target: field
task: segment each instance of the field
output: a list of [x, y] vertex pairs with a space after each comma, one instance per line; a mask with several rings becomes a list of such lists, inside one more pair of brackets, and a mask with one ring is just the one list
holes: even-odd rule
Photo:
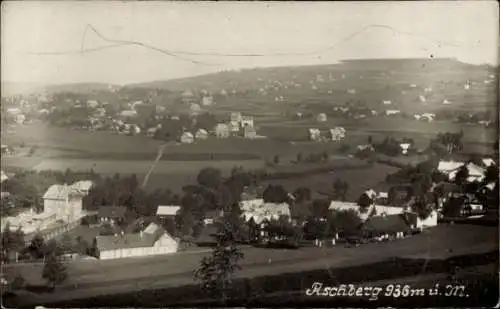
[[[289, 250], [244, 248], [245, 257], [243, 263], [243, 269], [237, 273], [237, 277], [250, 277], [322, 269], [352, 267], [384, 261], [393, 258], [411, 258], [418, 256], [429, 259], [444, 259], [449, 257], [474, 253], [482, 254], [496, 249], [497, 243], [497, 228], [467, 225], [441, 225], [421, 234], [402, 240], [398, 240], [388, 243], [378, 243], [368, 244], [355, 248], [344, 247], [340, 245], [332, 248], [302, 248], [298, 250]], [[93, 261], [71, 262], [68, 266], [70, 280], [58, 289], [65, 292], [57, 295], [46, 295], [47, 298], [81, 297], [102, 294], [131, 291], [139, 289], [157, 288], [192, 283], [191, 271], [198, 265], [200, 258], [208, 253], [185, 252], [172, 255], [138, 259], [126, 259], [115, 261]], [[21, 272], [32, 284], [41, 283], [40, 273], [42, 264], [32, 264], [30, 265], [12, 265], [5, 269], [10, 272]]]

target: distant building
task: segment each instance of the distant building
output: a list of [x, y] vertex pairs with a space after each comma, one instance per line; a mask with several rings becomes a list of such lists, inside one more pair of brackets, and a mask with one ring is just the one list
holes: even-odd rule
[[44, 206], [44, 212], [52, 214], [55, 214], [56, 220], [61, 220], [67, 222], [72, 222], [77, 220], [81, 217], [83, 208], [82, 199], [85, 194], [77, 188], [64, 184], [63, 185], [55, 184], [48, 189], [43, 196]]
[[385, 105], [390, 105], [393, 103], [389, 100], [384, 100], [383, 103]]
[[157, 209], [156, 215], [159, 217], [163, 218], [166, 217], [175, 217], [178, 213], [180, 211], [181, 207], [177, 205], [159, 205]]
[[87, 102], [86, 102], [88, 107], [91, 108], [95, 108], [100, 104], [95, 100], [87, 100]]
[[202, 96], [201, 104], [204, 106], [209, 106], [214, 104], [214, 101], [212, 96], [204, 96], [203, 98]]
[[249, 139], [254, 139], [258, 136], [257, 135], [255, 128], [252, 126], [245, 126], [243, 130], [244, 130], [244, 138]]
[[178, 248], [178, 242], [174, 239], [161, 227], [154, 223], [150, 223], [146, 228], [138, 233], [119, 234], [110, 236], [96, 236], [94, 243], [94, 247], [100, 260], [105, 260], [123, 258], [169, 254], [177, 252]]
[[229, 126], [226, 124], [220, 123], [216, 125], [214, 129], [216, 137], [220, 139], [221, 138], [228, 138], [230, 133]]
[[120, 112], [120, 116], [123, 117], [128, 117], [128, 118], [137, 116], [137, 112], [134, 110], [124, 110]]
[[485, 168], [477, 165], [471, 162], [466, 164], [462, 162], [450, 161], [440, 161], [437, 168], [439, 172], [443, 173], [443, 174], [447, 175], [450, 181], [454, 181], [456, 175], [458, 171], [461, 167], [465, 165], [468, 171], [468, 176], [467, 181], [469, 182], [480, 181], [484, 180]]
[[354, 89], [349, 89], [346, 91], [350, 94], [355, 94], [356, 92], [357, 91], [353, 88]]
[[5, 174], [3, 170], [1, 170], [1, 182], [2, 184], [5, 180], [9, 179], [7, 175]]
[[248, 126], [253, 127], [254, 127], [254, 118], [251, 116], [242, 116], [241, 121], [241, 127], [244, 128]]
[[240, 126], [239, 122], [231, 121], [230, 123], [229, 121], [228, 127], [230, 132], [235, 133], [236, 133], [240, 131]]
[[310, 140], [315, 141], [319, 141], [321, 138], [321, 133], [319, 129], [315, 128], [310, 128], [308, 129], [309, 135]]
[[206, 140], [208, 138], [208, 134], [207, 130], [201, 128], [197, 130], [195, 134], [195, 138], [198, 140]]
[[332, 141], [339, 141], [344, 139], [345, 138], [346, 130], [342, 127], [335, 127], [334, 129], [330, 129], [330, 133]]
[[393, 115], [397, 115], [401, 113], [400, 110], [386, 110], [385, 113], [387, 116]]
[[411, 147], [411, 143], [400, 143], [401, 152], [403, 155], [407, 155], [408, 153], [409, 148]]
[[230, 122], [234, 122], [239, 123], [242, 121], [243, 117], [241, 113], [239, 112], [232, 112], [230, 115]]
[[93, 181], [87, 180], [83, 180], [85, 181], [78, 181], [72, 184], [72, 187], [86, 195], [88, 195], [90, 191], [94, 185]]
[[318, 122], [326, 122], [327, 120], [327, 115], [325, 113], [321, 113], [319, 114], [318, 114], [316, 119], [317, 119]]
[[266, 220], [277, 220], [283, 217], [291, 219], [290, 207], [289, 204], [285, 203], [278, 204], [274, 203], [265, 203], [263, 199], [255, 199], [251, 200], [240, 201], [240, 207], [244, 218], [246, 222], [252, 219], [255, 223], [259, 224]]
[[98, 217], [100, 222], [104, 223], [108, 223], [112, 225], [118, 224], [124, 221], [127, 209], [126, 207], [122, 206], [101, 206], [98, 210]]

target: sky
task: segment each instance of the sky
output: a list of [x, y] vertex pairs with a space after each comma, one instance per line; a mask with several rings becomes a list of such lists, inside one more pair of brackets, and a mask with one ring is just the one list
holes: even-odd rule
[[[352, 2], [304, 2], [300, 3], [268, 2], [130, 2], [107, 1], [103, 2], [42, 1], [3, 1], [2, 5], [1, 32], [1, 72], [3, 81], [50, 84], [92, 82], [123, 84], [185, 77], [232, 69], [273, 66], [331, 64], [343, 59], [362, 58], [392, 58], [451, 57], [467, 63], [496, 65], [499, 57], [498, 5], [495, 1]], [[81, 53], [82, 45], [84, 50], [99, 48], [110, 44], [91, 31], [90, 25], [107, 39], [137, 41], [171, 52], [187, 52], [225, 54], [265, 54], [259, 57], [238, 57], [203, 55], [170, 55], [136, 45], [122, 46]]]

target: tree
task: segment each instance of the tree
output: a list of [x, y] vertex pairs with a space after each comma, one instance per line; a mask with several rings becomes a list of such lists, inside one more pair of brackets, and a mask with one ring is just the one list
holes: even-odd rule
[[469, 176], [469, 173], [467, 167], [468, 166], [462, 165], [458, 170], [455, 176], [455, 182], [456, 184], [461, 186], [465, 185]]
[[295, 200], [297, 203], [301, 203], [306, 201], [310, 201], [312, 196], [311, 191], [309, 188], [305, 187], [298, 187], [293, 193], [294, 198], [295, 196]]
[[280, 157], [277, 155], [275, 155], [273, 160], [274, 164], [278, 165], [280, 162]]
[[219, 232], [216, 237], [217, 243], [213, 249], [211, 256], [203, 257], [198, 268], [194, 271], [193, 276], [196, 281], [200, 282], [201, 288], [204, 292], [213, 297], [221, 300], [224, 304], [227, 299], [227, 295], [229, 287], [232, 282], [232, 276], [235, 271], [241, 268], [238, 262], [245, 257], [240, 249], [236, 246], [236, 238], [229, 224], [225, 223], [221, 225]]
[[288, 199], [288, 194], [286, 190], [280, 185], [270, 185], [264, 190], [263, 195], [263, 199], [265, 203], [283, 203], [287, 201]]
[[297, 155], [297, 158], [296, 159], [298, 163], [301, 163], [303, 159], [303, 155], [300, 151]]
[[311, 211], [312, 216], [316, 219], [323, 218], [327, 217], [329, 213], [329, 207], [330, 205], [328, 200], [324, 199], [317, 199], [313, 201]]
[[372, 145], [373, 144], [373, 140], [372, 135], [369, 135], [368, 138], [368, 144]]
[[42, 274], [42, 278], [45, 279], [53, 290], [57, 284], [60, 284], [66, 280], [68, 276], [67, 271], [65, 266], [57, 256], [56, 254], [49, 254], [45, 260], [43, 269]]
[[44, 257], [44, 251], [45, 243], [44, 239], [40, 234], [36, 234], [31, 241], [30, 245], [28, 247], [32, 254], [35, 259], [40, 259]]
[[373, 200], [365, 193], [363, 193], [358, 199], [357, 203], [360, 208], [360, 212], [362, 213], [366, 213], [371, 205], [373, 204]]
[[24, 240], [24, 233], [19, 229], [13, 232], [10, 228], [10, 224], [7, 222], [1, 235], [1, 252], [2, 256], [1, 257], [2, 261], [7, 261], [11, 252], [14, 252], [16, 256], [16, 263], [17, 261], [19, 252], [25, 247]]
[[222, 182], [222, 178], [220, 170], [214, 168], [208, 167], [210, 168], [205, 168], [200, 171], [197, 177], [197, 181], [199, 185], [212, 189], [214, 189], [218, 187]]
[[360, 226], [362, 221], [356, 212], [352, 210], [348, 210], [346, 211], [334, 211], [330, 217], [328, 218], [330, 226], [334, 228], [336, 232], [337, 231], [343, 232], [344, 236], [358, 235]]

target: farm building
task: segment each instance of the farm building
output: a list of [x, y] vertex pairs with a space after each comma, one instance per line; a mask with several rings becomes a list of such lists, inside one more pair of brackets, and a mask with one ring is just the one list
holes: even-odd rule
[[315, 141], [319, 141], [321, 138], [321, 133], [319, 129], [315, 128], [310, 128], [308, 129], [309, 135], [310, 140]]
[[390, 105], [393, 103], [389, 100], [384, 100], [383, 103], [385, 105]]
[[330, 129], [330, 133], [332, 141], [339, 141], [344, 139], [345, 137], [346, 130], [342, 127], [335, 127], [334, 129]]
[[258, 224], [265, 220], [277, 220], [282, 217], [291, 218], [290, 212], [290, 208], [289, 204], [285, 203], [278, 204], [274, 203], [265, 203], [263, 199], [255, 199], [242, 201], [240, 203], [242, 214], [246, 222], [253, 218], [254, 222]]
[[[461, 167], [465, 165], [465, 163], [461, 162], [451, 161], [440, 161], [437, 166], [438, 171], [448, 176], [450, 181], [454, 181], [456, 174]], [[471, 182], [476, 181], [481, 181], [484, 177], [485, 169], [471, 162], [466, 164], [467, 169], [469, 174], [467, 180], [467, 181]]]
[[206, 140], [208, 138], [208, 134], [207, 130], [201, 128], [197, 130], [195, 134], [195, 138], [201, 140]]
[[179, 211], [180, 211], [181, 207], [176, 205], [159, 205], [157, 209], [156, 216], [161, 217], [175, 217]]
[[125, 218], [126, 212], [127, 211], [126, 207], [122, 206], [101, 206], [98, 210], [98, 218], [100, 222], [105, 223], [109, 223], [112, 225], [118, 224], [122, 222]]
[[229, 126], [225, 124], [220, 123], [215, 126], [215, 134], [217, 138], [228, 138], [230, 133]]
[[98, 257], [102, 260], [156, 255], [176, 253], [178, 249], [178, 242], [170, 236], [163, 228], [154, 223], [150, 223], [146, 228], [138, 233], [125, 233], [108, 236], [97, 236], [95, 239], [94, 244]]
[[318, 114], [316, 118], [318, 122], [326, 122], [327, 120], [327, 115], [325, 113], [322, 113]]
[[186, 144], [190, 144], [194, 142], [194, 137], [192, 133], [188, 132], [184, 132], [181, 136], [180, 138], [180, 142]]
[[253, 139], [257, 137], [256, 131], [254, 127], [252, 126], [247, 126], [243, 128], [244, 132], [244, 138], [249, 139]]

